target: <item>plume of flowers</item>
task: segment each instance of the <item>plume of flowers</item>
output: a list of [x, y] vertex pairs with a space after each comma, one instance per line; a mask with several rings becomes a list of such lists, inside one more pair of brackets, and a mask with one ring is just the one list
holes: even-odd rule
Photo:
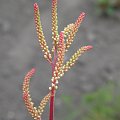
[[[64, 28], [64, 30], [60, 32], [60, 34], [59, 35], [58, 31], [57, 10], [57, 0], [52, 0], [52, 32], [53, 46], [51, 51], [50, 50], [49, 49], [43, 33], [40, 17], [40, 15], [39, 8], [37, 3], [34, 4], [34, 16], [37, 34], [40, 45], [44, 55], [44, 58], [50, 63], [52, 72], [51, 84], [49, 88], [48, 94], [42, 99], [39, 106], [37, 107], [35, 107], [30, 94], [29, 90], [29, 86], [30, 80], [34, 73], [35, 73], [35, 69], [30, 70], [27, 74], [24, 79], [23, 86], [23, 99], [27, 108], [33, 119], [37, 120], [41, 120], [41, 116], [48, 101], [50, 102], [50, 109], [49, 116], [49, 120], [54, 120], [54, 100], [56, 91], [58, 87], [58, 81], [64, 74], [67, 71], [71, 68], [82, 54], [87, 51], [91, 49], [93, 47], [90, 45], [81, 47], [81, 48], [77, 50], [67, 62], [64, 62], [65, 53], [68, 49], [72, 43], [77, 32], [79, 27], [80, 27], [82, 21], [85, 16], [85, 13], [81, 13], [77, 20], [73, 23], [69, 24], [68, 26]], [[54, 54], [51, 55], [51, 52]]]
[[38, 38], [41, 48], [44, 53], [44, 57], [50, 62], [52, 62], [52, 57], [49, 50], [44, 36], [41, 23], [40, 19], [40, 15], [39, 8], [36, 2], [34, 5], [34, 17], [36, 28]]
[[49, 100], [49, 99], [51, 95], [50, 91], [45, 97], [44, 97], [40, 103], [40, 107], [39, 105], [38, 108], [34, 106], [34, 102], [33, 104], [32, 99], [29, 92], [29, 86], [30, 80], [34, 73], [35, 73], [35, 69], [34, 68], [30, 70], [27, 74], [24, 79], [23, 86], [23, 99], [28, 110], [32, 117], [36, 120], [40, 120], [41, 118], [41, 114], [43, 113], [45, 106]]

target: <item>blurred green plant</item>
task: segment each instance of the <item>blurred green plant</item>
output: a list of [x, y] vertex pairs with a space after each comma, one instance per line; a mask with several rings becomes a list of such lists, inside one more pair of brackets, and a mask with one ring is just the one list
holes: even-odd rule
[[76, 110], [75, 108], [73, 108], [77, 106], [75, 106], [73, 104], [73, 98], [69, 96], [62, 96], [63, 103], [65, 104], [66, 108], [69, 108], [66, 110], [72, 113], [63, 120], [75, 120], [78, 116], [81, 117], [81, 120], [120, 120], [120, 113], [119, 115], [120, 107], [120, 93], [119, 95], [120, 84], [111, 83], [107, 83], [109, 84], [103, 86], [103, 87], [98, 90], [94, 92], [88, 93], [82, 96], [82, 99], [79, 105], [78, 104]]
[[120, 0], [98, 0], [96, 1], [97, 5], [97, 11], [98, 13], [103, 15], [106, 16], [110, 16], [114, 15], [114, 14], [118, 8], [119, 10], [120, 8]]

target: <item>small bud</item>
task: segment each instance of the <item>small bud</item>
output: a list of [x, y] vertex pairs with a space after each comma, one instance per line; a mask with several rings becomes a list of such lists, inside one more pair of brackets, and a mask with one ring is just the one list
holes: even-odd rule
[[56, 85], [52, 83], [52, 87], [54, 87]]
[[51, 86], [50, 88], [49, 86], [49, 90], [52, 90]]
[[56, 80], [56, 84], [58, 84], [58, 80]]
[[55, 86], [56, 91], [58, 88], [58, 86]]
[[54, 78], [52, 78], [51, 81], [54, 82]]

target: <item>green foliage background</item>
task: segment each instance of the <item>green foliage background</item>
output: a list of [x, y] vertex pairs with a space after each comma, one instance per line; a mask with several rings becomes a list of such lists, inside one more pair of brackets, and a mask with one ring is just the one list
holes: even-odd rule
[[97, 0], [96, 2], [97, 6], [96, 10], [98, 14], [100, 14], [108, 17], [109, 16], [114, 16], [115, 13], [116, 15], [116, 11], [117, 13], [120, 8], [120, 0]]
[[78, 104], [76, 109], [73, 104], [73, 98], [71, 96], [67, 96], [63, 95], [62, 98], [63, 101], [66, 107], [66, 110], [69, 111], [70, 114], [66, 116], [67, 117], [63, 120], [75, 120], [81, 117], [81, 120], [120, 120], [120, 96], [119, 91], [120, 87], [119, 84], [112, 83], [108, 83], [110, 84], [105, 85], [101, 88], [95, 92], [88, 93], [82, 96], [82, 99], [79, 105]]

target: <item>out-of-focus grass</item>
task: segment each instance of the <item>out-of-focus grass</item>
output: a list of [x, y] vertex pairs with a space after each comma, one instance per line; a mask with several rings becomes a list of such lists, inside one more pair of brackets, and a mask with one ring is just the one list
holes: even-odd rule
[[63, 119], [66, 120], [75, 120], [79, 118], [77, 117], [81, 117], [81, 120], [120, 120], [120, 113], [119, 115], [120, 107], [120, 93], [119, 95], [120, 88], [120, 84], [111, 83], [107, 83], [109, 84], [103, 86], [103, 87], [98, 90], [94, 92], [88, 93], [82, 96], [82, 100], [81, 100], [79, 105], [76, 106], [78, 107], [74, 107], [73, 102], [73, 98], [70, 96], [62, 96], [63, 103], [65, 104], [65, 109], [71, 114], [67, 114], [67, 116]]
[[98, 14], [100, 14], [106, 16], [113, 16], [116, 12], [119, 8], [120, 10], [120, 0], [97, 0], [96, 2], [97, 6], [96, 10]]

